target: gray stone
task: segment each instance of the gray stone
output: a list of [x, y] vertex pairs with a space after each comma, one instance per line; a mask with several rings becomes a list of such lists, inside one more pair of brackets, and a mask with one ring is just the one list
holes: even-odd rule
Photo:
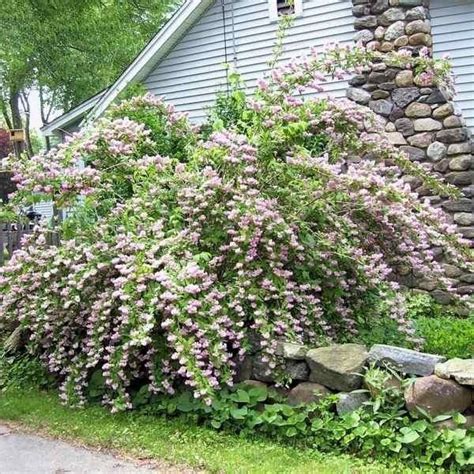
[[379, 86], [378, 87], [383, 90], [389, 91], [393, 91], [396, 87], [396, 84], [393, 82], [386, 82], [379, 84]]
[[432, 93], [433, 91], [433, 89], [429, 87], [423, 87], [419, 89], [421, 90], [420, 91], [421, 95], [428, 95]]
[[396, 132], [396, 130], [395, 126], [392, 122], [388, 122], [385, 126], [385, 131], [388, 132]]
[[445, 175], [445, 178], [447, 182], [451, 184], [464, 186], [472, 184], [473, 174], [472, 172], [468, 171], [462, 171], [460, 172], [451, 172]]
[[361, 30], [357, 32], [354, 36], [354, 42], [358, 43], [359, 42], [363, 42], [361, 43], [365, 44], [374, 39], [374, 35], [372, 31], [367, 29], [363, 30]]
[[320, 401], [327, 396], [331, 394], [330, 390], [324, 386], [316, 383], [308, 382], [303, 382], [291, 389], [288, 395], [288, 403], [291, 405], [296, 405], [305, 404], [316, 403]]
[[457, 287], [457, 292], [461, 295], [473, 295], [474, 293], [474, 286], [472, 285], [470, 286], [461, 286]]
[[370, 93], [362, 89], [353, 87], [349, 87], [347, 90], [347, 97], [352, 100], [360, 104], [364, 104], [364, 105], [368, 104], [369, 101], [371, 97]]
[[470, 169], [472, 164], [472, 156], [470, 155], [459, 155], [452, 159], [449, 164], [449, 168], [454, 171], [462, 171]]
[[368, 6], [364, 5], [357, 5], [352, 8], [352, 13], [354, 17], [360, 17], [370, 15], [370, 9]]
[[403, 70], [398, 73], [395, 79], [395, 82], [398, 87], [408, 87], [413, 85], [413, 72], [410, 70]]
[[408, 35], [412, 35], [416, 33], [423, 33], [427, 34], [431, 32], [431, 25], [430, 21], [426, 20], [414, 20], [416, 21], [409, 22], [406, 26], [406, 34]]
[[396, 120], [394, 124], [397, 130], [402, 133], [405, 137], [410, 136], [414, 134], [414, 128], [413, 123], [410, 119], [406, 118], [401, 118]]
[[454, 115], [450, 115], [452, 116], [447, 117], [443, 122], [444, 127], [448, 128], [452, 128], [461, 127], [465, 125], [465, 121], [462, 117]]
[[432, 142], [433, 140], [433, 135], [430, 133], [418, 133], [414, 135], [407, 138], [408, 141], [411, 146], [417, 146], [415, 147], [425, 148], [429, 146]]
[[442, 159], [438, 161], [433, 165], [434, 172], [435, 171], [441, 173], [445, 173], [449, 168], [449, 160], [447, 159]]
[[430, 296], [437, 302], [444, 305], [447, 305], [453, 302], [453, 295], [449, 292], [437, 289], [430, 293]]
[[405, 400], [407, 408], [410, 412], [414, 414], [418, 413], [417, 407], [421, 409], [433, 417], [443, 414], [447, 414], [457, 412], [462, 412], [468, 408], [471, 404], [471, 390], [451, 380], [446, 380], [435, 375], [419, 378], [405, 391]]
[[394, 5], [397, 5], [405, 7], [412, 7], [419, 6], [423, 5], [423, 0], [395, 0]]
[[[474, 214], [470, 213], [455, 213], [453, 217], [455, 223], [461, 225], [465, 226], [474, 225]], [[474, 283], [474, 282], [468, 282], [470, 283]]]
[[474, 239], [474, 227], [458, 227], [458, 230], [461, 234], [464, 237], [468, 239]]
[[423, 102], [430, 104], [443, 104], [447, 102], [447, 99], [445, 95], [438, 89], [431, 94], [427, 97], [423, 98]]
[[386, 99], [387, 98], [391, 95], [390, 94], [389, 92], [378, 89], [372, 93], [371, 98], [374, 100]]
[[356, 344], [342, 344], [319, 348], [308, 351], [306, 359], [311, 371], [310, 376], [310, 381], [318, 383], [335, 390], [346, 391], [351, 391], [360, 388], [363, 379], [361, 373], [366, 362], [368, 354], [364, 346]]
[[436, 135], [436, 139], [441, 142], [450, 144], [453, 143], [457, 143], [466, 141], [470, 136], [468, 130], [465, 128], [455, 128], [457, 129], [440, 130]]
[[446, 157], [447, 151], [447, 149], [446, 145], [440, 142], [435, 141], [428, 146], [427, 153], [428, 157], [433, 161], [438, 161]]
[[343, 415], [355, 411], [363, 406], [364, 403], [370, 400], [370, 398], [368, 394], [364, 392], [351, 392], [347, 393], [338, 393], [339, 398], [336, 404], [336, 410], [339, 415]]
[[424, 150], [415, 147], [409, 146], [403, 146], [399, 148], [401, 149], [400, 150], [406, 153], [409, 157], [411, 161], [420, 161], [424, 160], [425, 156], [426, 156]]
[[[308, 379], [309, 373], [309, 369], [304, 361], [299, 361], [287, 360], [284, 364], [278, 367], [278, 370], [284, 371], [286, 375], [293, 380], [304, 381]], [[270, 368], [268, 363], [263, 361], [260, 356], [255, 356], [253, 360], [252, 377], [257, 380], [264, 382], [277, 382], [275, 371]]]
[[386, 133], [386, 135], [389, 141], [392, 145], [406, 145], [406, 141], [402, 134], [399, 132], [388, 132], [390, 133]]
[[[413, 46], [422, 46], [420, 45], [431, 46], [432, 44], [432, 39], [431, 35], [423, 33], [418, 33], [411, 35], [409, 38], [409, 44]], [[430, 85], [428, 84], [423, 84], [426, 85]]]
[[374, 363], [379, 366], [383, 366], [388, 364], [398, 371], [413, 375], [432, 375], [435, 365], [446, 360], [444, 357], [430, 354], [421, 353], [417, 351], [388, 345], [376, 344], [369, 350], [369, 361]]
[[451, 419], [435, 423], [435, 428], [439, 430], [447, 429], [451, 430], [460, 429], [469, 429], [474, 428], [474, 415], [468, 415], [464, 417], [466, 419], [465, 423], [461, 424], [459, 424], [455, 423], [453, 419]]
[[432, 291], [437, 288], [438, 284], [439, 284], [437, 280], [427, 279], [421, 279], [418, 281], [418, 285], [417, 285], [419, 289], [428, 291]]
[[474, 284], [474, 273], [467, 273], [469, 274], [465, 274], [459, 279], [463, 282], [471, 284]]
[[375, 70], [369, 74], [369, 80], [371, 83], [378, 84], [382, 84], [389, 81], [393, 80], [396, 76], [397, 75], [397, 71], [393, 69], [385, 69], [387, 70], [379, 71], [375, 71]]
[[361, 18], [356, 18], [354, 22], [354, 27], [356, 30], [360, 30], [364, 29], [373, 28], [377, 26], [377, 17], [373, 15], [367, 15], [369, 16], [359, 17]]
[[412, 102], [414, 103], [409, 104], [405, 112], [406, 116], [412, 118], [417, 118], [430, 117], [431, 115], [432, 110], [430, 105], [417, 102]]
[[381, 99], [383, 100], [369, 101], [369, 105], [370, 109], [379, 114], [383, 116], [389, 116], [393, 108], [393, 103], [387, 100]]
[[235, 382], [240, 382], [244, 380], [250, 379], [252, 375], [252, 357], [248, 356], [246, 356], [243, 361], [239, 362], [237, 368], [236, 374], [234, 378]]
[[362, 74], [359, 74], [354, 76], [348, 81], [350, 85], [355, 86], [360, 86], [366, 83], [367, 81], [367, 80], [366, 76]]
[[241, 385], [251, 388], [267, 388], [267, 384], [261, 381], [249, 379], [241, 382]]
[[[438, 131], [442, 129], [442, 125], [440, 122], [435, 120], [431, 118], [422, 118], [414, 121], [414, 128], [416, 132]], [[422, 105], [424, 104], [419, 104]]]
[[377, 40], [382, 40], [385, 34], [385, 28], [382, 26], [378, 26], [375, 30], [374, 35]]
[[387, 10], [389, 6], [389, 4], [388, 0], [376, 0], [372, 7], [371, 6], [372, 13], [376, 14], [380, 14]]
[[421, 6], [419, 6], [407, 11], [406, 16], [406, 21], [422, 20], [426, 19], [427, 15], [426, 14], [425, 8]]
[[470, 142], [466, 141], [467, 142], [460, 143], [456, 143], [449, 145], [448, 150], [448, 155], [452, 155], [468, 153], [472, 153], [472, 146]]
[[467, 359], [453, 358], [444, 363], [437, 364], [435, 368], [435, 375], [444, 379], [454, 379], [458, 383], [462, 385], [474, 386], [474, 359]]
[[444, 118], [454, 113], [454, 108], [452, 104], [451, 103], [447, 103], [445, 104], [440, 106], [436, 108], [433, 112], [433, 117], [437, 119]]
[[405, 19], [405, 11], [400, 8], [390, 8], [383, 13], [379, 17], [379, 24], [385, 26], [389, 26], [395, 23]]
[[404, 108], [409, 104], [415, 100], [420, 97], [420, 93], [418, 87], [410, 87], [406, 88], [395, 89], [392, 94], [392, 98], [396, 105], [402, 108]]
[[402, 21], [396, 21], [396, 22], [390, 25], [386, 30], [384, 38], [387, 41], [392, 41], [404, 35], [405, 29], [405, 23]]
[[405, 46], [408, 45], [409, 40], [408, 36], [404, 35], [403, 35], [399, 37], [393, 42], [394, 47], [396, 48], [400, 48]]
[[305, 360], [305, 357], [308, 350], [306, 346], [298, 344], [286, 342], [278, 342], [276, 349], [276, 354], [286, 359], [297, 360]]
[[444, 201], [443, 207], [446, 211], [451, 212], [473, 212], [473, 200], [469, 198], [460, 198], [460, 199]]
[[444, 264], [443, 266], [445, 273], [448, 278], [455, 278], [459, 277], [462, 273], [462, 270], [458, 267], [454, 265], [450, 264]]
[[404, 117], [404, 110], [399, 107], [395, 106], [392, 110], [392, 111], [388, 118], [393, 122], [399, 119], [400, 118]]

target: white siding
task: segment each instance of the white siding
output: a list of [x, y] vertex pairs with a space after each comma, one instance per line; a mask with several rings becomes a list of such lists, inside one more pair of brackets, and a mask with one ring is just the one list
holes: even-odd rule
[[[276, 22], [270, 22], [268, 0], [242, 0], [226, 1], [224, 26], [221, 0], [217, 0], [178, 43], [168, 55], [150, 74], [144, 82], [147, 88], [154, 94], [163, 96], [180, 110], [188, 112], [193, 120], [202, 121], [205, 117], [207, 109], [213, 104], [216, 92], [225, 88], [226, 76], [224, 65], [227, 51], [227, 61], [234, 64], [248, 87], [253, 88], [256, 80], [268, 69], [267, 62], [271, 56], [276, 37]], [[306, 52], [312, 46], [321, 47], [330, 42], [352, 43], [353, 32], [353, 20], [350, 0], [303, 0], [303, 16], [296, 18], [285, 39], [285, 51], [282, 57], [283, 61]], [[345, 95], [346, 81], [335, 81], [325, 85], [326, 92], [338, 97]]]
[[53, 206], [51, 201], [45, 201], [36, 204], [32, 206], [35, 212], [39, 213], [42, 217], [46, 219], [50, 219], [53, 215]]
[[448, 54], [452, 60], [454, 73], [456, 77], [456, 85], [457, 95], [454, 99], [461, 109], [469, 127], [474, 131], [474, 0], [432, 0], [431, 15], [432, 15], [434, 50], [437, 56]]

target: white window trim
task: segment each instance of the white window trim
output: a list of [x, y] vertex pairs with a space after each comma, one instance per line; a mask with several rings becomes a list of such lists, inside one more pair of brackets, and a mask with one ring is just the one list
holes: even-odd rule
[[[269, 16], [270, 22], [276, 22], [279, 20], [277, 4], [277, 0], [269, 0]], [[293, 15], [295, 17], [299, 17], [303, 15], [303, 0], [294, 0], [294, 9], [295, 11]]]

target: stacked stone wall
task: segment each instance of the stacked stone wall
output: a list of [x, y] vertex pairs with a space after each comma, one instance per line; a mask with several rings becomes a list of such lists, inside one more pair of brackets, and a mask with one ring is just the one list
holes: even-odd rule
[[[474, 427], [474, 359], [452, 359], [447, 361], [444, 357], [389, 345], [376, 344], [368, 350], [365, 346], [357, 344], [341, 344], [322, 347], [311, 347], [280, 341], [277, 344], [276, 352], [280, 357], [280, 364], [275, 367], [270, 365], [268, 361], [258, 348], [249, 354], [240, 368], [237, 381], [249, 386], [266, 387], [277, 392], [287, 402], [294, 405], [317, 402], [330, 394], [337, 394], [336, 410], [341, 415], [357, 409], [370, 400], [375, 388], [363, 374], [371, 367], [375, 366], [388, 371], [384, 387], [389, 390], [403, 391], [407, 410], [417, 418], [420, 408], [433, 417], [446, 414], [464, 413], [466, 420], [466, 427]], [[290, 382], [285, 387], [279, 386], [276, 382], [283, 373]], [[439, 424], [439, 427], [456, 428], [455, 424], [451, 420]]]
[[[461, 111], [454, 103], [448, 91], [436, 87], [431, 79], [416, 77], [412, 70], [388, 66], [381, 61], [351, 79], [347, 95], [352, 100], [368, 107], [383, 118], [387, 135], [392, 144], [396, 145], [414, 161], [422, 163], [424, 167], [460, 189], [461, 197], [452, 201], [436, 196], [415, 177], [405, 177], [411, 187], [423, 198], [427, 198], [436, 206], [440, 206], [447, 212], [462, 234], [474, 244], [474, 226], [473, 143]], [[400, 51], [406, 50], [415, 56], [422, 54], [431, 56], [433, 43], [430, 15], [430, 0], [353, 0], [353, 10], [356, 41], [381, 52]], [[404, 275], [400, 281], [407, 286], [428, 291], [441, 303], [449, 303], [450, 299], [448, 293], [438, 290], [434, 281], [428, 280], [421, 275]], [[447, 273], [461, 294], [472, 294], [474, 290], [474, 275], [463, 272], [455, 266], [446, 265]], [[443, 258], [440, 250], [439, 259]]]

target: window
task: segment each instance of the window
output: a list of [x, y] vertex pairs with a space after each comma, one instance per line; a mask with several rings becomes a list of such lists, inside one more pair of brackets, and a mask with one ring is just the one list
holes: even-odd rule
[[302, 16], [303, 5], [302, 4], [303, 0], [269, 0], [269, 5], [270, 21], [277, 21], [279, 17], [288, 15]]

